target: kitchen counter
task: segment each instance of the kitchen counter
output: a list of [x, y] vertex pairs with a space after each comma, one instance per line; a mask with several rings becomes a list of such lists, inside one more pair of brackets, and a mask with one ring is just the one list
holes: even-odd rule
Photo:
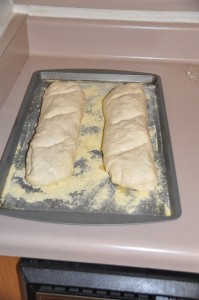
[[[70, 43], [68, 52], [61, 51], [58, 55], [49, 48], [49, 53], [45, 53], [42, 42], [36, 50], [36, 34], [31, 40], [30, 33], [34, 30], [33, 23], [38, 20], [30, 20], [28, 25], [30, 54], [0, 111], [0, 133], [1, 139], [0, 154], [2, 154], [27, 87], [33, 72], [42, 69], [63, 69], [72, 68], [126, 70], [158, 74], [161, 78], [163, 87], [168, 120], [174, 157], [182, 211], [181, 216], [175, 220], [154, 223], [142, 224], [107, 226], [88, 226], [57, 224], [18, 219], [4, 216], [0, 216], [0, 255], [4, 255], [72, 261], [87, 262], [173, 270], [199, 272], [199, 219], [198, 214], [199, 210], [198, 187], [199, 161], [198, 157], [199, 145], [198, 133], [199, 123], [198, 113], [199, 109], [199, 83], [188, 76], [189, 71], [193, 72], [190, 66], [195, 65], [195, 70], [199, 71], [199, 57], [194, 49], [193, 57], [184, 57], [181, 53], [178, 60], [177, 55], [181, 45], [173, 55], [171, 53], [164, 59], [156, 46], [157, 58], [153, 57], [152, 46], [149, 46], [148, 58], [143, 51], [139, 57], [132, 51], [132, 55], [123, 52], [111, 55], [103, 55], [99, 52], [95, 55], [86, 55], [85, 47], [82, 47], [83, 55], [72, 53], [72, 46]], [[199, 34], [199, 28], [194, 28], [195, 33]], [[48, 36], [45, 42], [49, 46]]]

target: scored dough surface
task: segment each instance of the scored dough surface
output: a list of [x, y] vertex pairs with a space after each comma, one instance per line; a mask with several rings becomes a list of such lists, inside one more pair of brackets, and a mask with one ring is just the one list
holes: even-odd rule
[[67, 82], [55, 81], [47, 88], [44, 94], [39, 118], [35, 133], [30, 143], [26, 159], [26, 172], [25, 176], [27, 181], [32, 185], [46, 185], [55, 184], [71, 175], [73, 171], [74, 160], [76, 156], [78, 139], [79, 136], [86, 98], [83, 91], [78, 83], [74, 82]]
[[110, 174], [113, 183], [136, 190], [145, 190], [149, 191], [153, 189], [157, 186], [157, 179], [156, 168], [154, 163], [152, 146], [150, 140], [149, 133], [147, 127], [147, 103], [142, 85], [137, 83], [129, 83], [117, 87], [108, 94], [103, 101], [103, 108], [105, 119], [105, 124], [103, 141], [102, 145], [103, 159], [106, 171]]

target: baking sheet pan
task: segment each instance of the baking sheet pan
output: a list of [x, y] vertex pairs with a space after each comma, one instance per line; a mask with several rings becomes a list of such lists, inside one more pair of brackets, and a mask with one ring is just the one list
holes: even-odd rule
[[[181, 213], [180, 203], [174, 164], [161, 80], [158, 75], [131, 72], [99, 70], [45, 70], [35, 72], [32, 77], [2, 158], [0, 165], [0, 214], [40, 221], [79, 224], [126, 224], [170, 220], [179, 217]], [[143, 84], [144, 89], [147, 100], [148, 114], [148, 124], [158, 176], [158, 186], [154, 191], [146, 193], [131, 190], [114, 185], [103, 168], [101, 148], [101, 140], [103, 132], [104, 121], [102, 109], [102, 100], [114, 87], [129, 82], [138, 82]], [[25, 162], [27, 150], [38, 120], [44, 90], [55, 80], [75, 80], [82, 86], [87, 98], [87, 103], [83, 120], [78, 147], [78, 154], [74, 164], [74, 173], [67, 181], [52, 187], [43, 188], [30, 186], [24, 178]]]

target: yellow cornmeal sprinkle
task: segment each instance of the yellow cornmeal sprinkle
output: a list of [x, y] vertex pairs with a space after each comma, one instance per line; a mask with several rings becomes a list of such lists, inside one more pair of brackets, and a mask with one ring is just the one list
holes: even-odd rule
[[[21, 169], [12, 164], [3, 193], [3, 199], [7, 194], [11, 195], [16, 199], [25, 199], [27, 203], [34, 203], [48, 199], [59, 199], [65, 201], [68, 208], [74, 208], [82, 203], [81, 197], [78, 198], [78, 194], [83, 195], [86, 199], [89, 211], [95, 211], [100, 209], [109, 199], [112, 195], [112, 203], [118, 210], [131, 215], [143, 201], [149, 199], [151, 193], [134, 191], [119, 186], [111, 185], [109, 176], [104, 169], [101, 153], [101, 147], [104, 123], [104, 119], [102, 109], [102, 99], [119, 83], [91, 82], [80, 82], [87, 98], [87, 102], [84, 115], [82, 121], [82, 128], [78, 144], [77, 153], [73, 175], [65, 180], [60, 182], [56, 185], [38, 187], [29, 191], [12, 178], [21, 178], [25, 184], [31, 186], [24, 180], [25, 172], [24, 166]], [[159, 186], [155, 193], [157, 203], [162, 204], [158, 191], [163, 187]], [[156, 127], [150, 128], [151, 140], [156, 136]], [[165, 205], [165, 215], [170, 215], [170, 209]], [[159, 177], [161, 170], [157, 164], [157, 171]], [[115, 191], [111, 196], [111, 187]], [[16, 153], [20, 150], [20, 146], [18, 146]]]

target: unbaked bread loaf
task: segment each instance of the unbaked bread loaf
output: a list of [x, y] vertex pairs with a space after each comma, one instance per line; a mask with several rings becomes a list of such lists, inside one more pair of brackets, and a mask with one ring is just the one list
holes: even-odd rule
[[79, 136], [86, 98], [83, 91], [78, 83], [70, 81], [55, 81], [47, 88], [44, 94], [39, 118], [35, 133], [30, 143], [26, 159], [26, 172], [25, 176], [27, 181], [32, 185], [48, 185], [55, 184], [71, 175], [73, 170], [74, 161], [76, 157], [78, 138]]
[[103, 101], [103, 110], [105, 118], [105, 126], [102, 147], [103, 155], [103, 159], [106, 171], [110, 174], [112, 182], [121, 186], [141, 191], [149, 191], [153, 189], [157, 186], [157, 179], [156, 168], [154, 163], [153, 152], [147, 125], [147, 103], [142, 85], [137, 83], [129, 83], [117, 87], [108, 94]]

